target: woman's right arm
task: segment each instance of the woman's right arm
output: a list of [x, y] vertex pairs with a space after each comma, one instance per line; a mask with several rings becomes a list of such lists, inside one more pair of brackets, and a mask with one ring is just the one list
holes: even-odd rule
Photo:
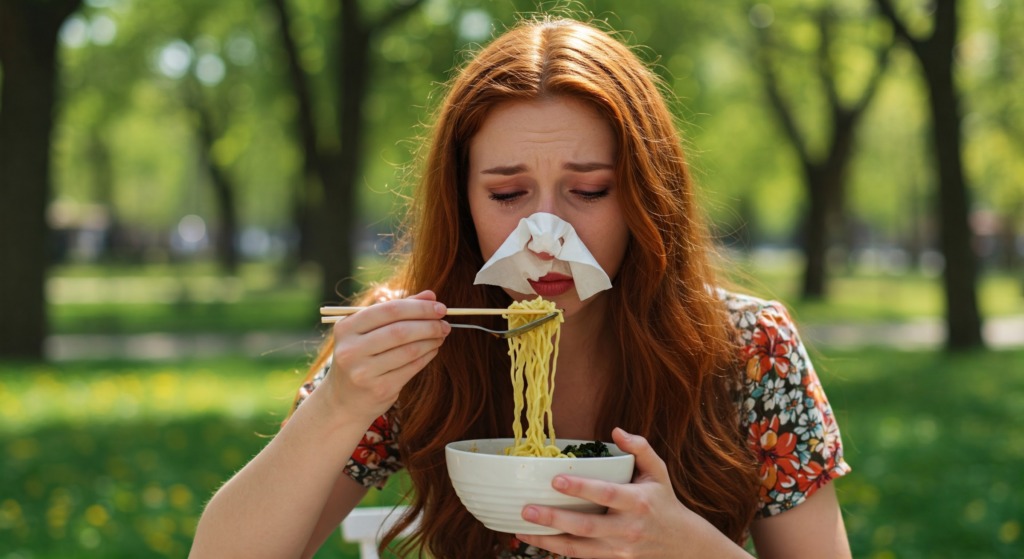
[[429, 291], [413, 297], [381, 303], [336, 323], [334, 330], [335, 344], [332, 369], [318, 388], [308, 397], [269, 444], [213, 496], [200, 519], [190, 557], [294, 558], [315, 549], [365, 494], [365, 489], [345, 477], [343, 470], [370, 424], [393, 405], [402, 387], [434, 357], [451, 328], [443, 320], [446, 310]]

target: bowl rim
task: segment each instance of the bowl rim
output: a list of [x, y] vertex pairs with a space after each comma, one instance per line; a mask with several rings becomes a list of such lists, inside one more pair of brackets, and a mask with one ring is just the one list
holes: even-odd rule
[[[512, 436], [491, 438], [469, 439], [449, 442], [445, 446], [445, 451], [462, 455], [472, 456], [487, 460], [494, 459], [522, 459], [534, 461], [556, 461], [562, 463], [568, 460], [585, 460], [591, 463], [596, 463], [606, 461], [612, 461], [636, 458], [633, 454], [624, 451], [614, 443], [609, 441], [599, 441], [605, 444], [613, 455], [605, 457], [557, 457], [535, 456], [520, 456], [479, 452], [467, 449], [457, 448], [452, 445], [467, 445], [484, 442], [491, 444], [496, 443], [510, 445], [515, 440]], [[569, 444], [576, 444], [594, 442], [590, 439], [580, 439], [560, 438], [556, 440], [560, 449]]]

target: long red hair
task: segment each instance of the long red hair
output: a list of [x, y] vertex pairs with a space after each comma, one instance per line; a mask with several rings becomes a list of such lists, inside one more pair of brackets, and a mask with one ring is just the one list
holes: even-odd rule
[[[615, 425], [646, 437], [668, 467], [677, 498], [735, 541], [741, 541], [757, 507], [758, 486], [754, 460], [740, 431], [736, 394], [738, 377], [735, 345], [723, 305], [712, 292], [716, 281], [709, 257], [713, 249], [698, 208], [679, 136], [656, 77], [629, 48], [594, 26], [562, 18], [543, 18], [519, 23], [479, 52], [453, 80], [438, 112], [400, 249], [403, 261], [388, 286], [413, 293], [426, 289], [435, 291], [439, 300], [453, 307], [506, 307], [512, 300], [498, 287], [472, 285], [476, 273], [484, 263], [468, 207], [466, 192], [468, 143], [493, 107], [505, 101], [564, 96], [587, 101], [609, 120], [617, 140], [616, 193], [632, 238], [610, 296], [611, 321], [620, 341], [618, 371], [604, 393], [597, 433], [610, 433]], [[421, 548], [438, 558], [492, 556], [510, 537], [489, 531], [466, 511], [453, 491], [445, 466], [444, 445], [455, 440], [510, 436], [511, 396], [506, 348], [487, 337], [454, 332], [433, 361], [402, 390], [396, 411], [401, 455], [413, 484], [410, 515], [385, 537], [382, 546], [388, 545], [413, 516], [420, 516], [419, 532], [399, 546], [401, 552]], [[320, 364], [331, 354], [328, 343], [317, 360]]]

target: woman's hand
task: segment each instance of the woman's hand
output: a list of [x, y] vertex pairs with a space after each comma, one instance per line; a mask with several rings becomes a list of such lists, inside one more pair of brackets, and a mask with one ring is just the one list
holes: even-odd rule
[[552, 482], [553, 488], [562, 493], [582, 498], [609, 508], [606, 515], [599, 515], [568, 511], [537, 505], [527, 505], [521, 514], [525, 520], [564, 531], [562, 535], [546, 536], [516, 535], [519, 540], [554, 553], [576, 558], [617, 558], [622, 557], [653, 558], [720, 557], [749, 557], [743, 550], [702, 518], [679, 502], [672, 489], [666, 465], [644, 438], [615, 428], [612, 439], [621, 449], [635, 455], [636, 474], [631, 484], [618, 484], [570, 476], [557, 476]]
[[330, 371], [319, 390], [327, 388], [333, 402], [349, 413], [364, 420], [367, 425], [384, 413], [393, 405], [404, 385], [433, 359], [451, 329], [450, 325], [442, 319], [446, 313], [446, 306], [436, 301], [434, 292], [426, 291], [410, 297], [376, 304], [335, 323], [333, 360]]

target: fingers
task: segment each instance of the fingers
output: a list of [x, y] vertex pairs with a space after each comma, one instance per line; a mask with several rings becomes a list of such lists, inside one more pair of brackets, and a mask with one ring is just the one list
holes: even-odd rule
[[[403, 323], [402, 328], [385, 327], [364, 336], [367, 349], [371, 354], [363, 357], [360, 365], [353, 363], [353, 366], [378, 371], [382, 374], [388, 374], [399, 372], [405, 367], [423, 362], [419, 369], [430, 360], [423, 361], [424, 357], [436, 354], [451, 328], [445, 321], [420, 321], [416, 323]], [[374, 354], [376, 348], [383, 348]]]
[[608, 532], [610, 522], [615, 522], [607, 516], [591, 513], [577, 512], [551, 507], [535, 505], [526, 505], [522, 512], [522, 519], [539, 525], [553, 527], [566, 533], [582, 537], [592, 537], [598, 534], [603, 534]]
[[623, 510], [632, 507], [633, 500], [628, 489], [630, 485], [578, 477], [559, 475], [552, 480], [552, 488], [564, 494], [580, 498], [614, 510]]
[[621, 517], [569, 511], [543, 506], [529, 505], [524, 508], [522, 515], [525, 520], [544, 526], [549, 526], [565, 533], [557, 535], [516, 535], [517, 539], [530, 545], [553, 552], [563, 557], [588, 557], [592, 558], [626, 556], [617, 554], [609, 538], [620, 532], [622, 528]]
[[608, 508], [605, 515], [558, 509], [550, 506], [528, 505], [523, 508], [522, 517], [526, 521], [560, 530], [561, 535], [545, 536], [516, 535], [521, 541], [565, 556], [597, 558], [627, 556], [676, 556], [677, 548], [663, 546], [667, 540], [670, 546], [678, 545], [676, 539], [666, 540], [664, 535], [670, 535], [674, 538], [688, 511], [676, 498], [664, 463], [645, 438], [617, 428], [612, 433], [613, 439], [620, 449], [633, 455], [635, 459], [635, 471], [632, 483], [621, 484], [565, 475], [556, 476], [552, 481], [552, 487], [561, 493], [580, 498]]
[[335, 338], [348, 334], [366, 334], [387, 325], [408, 320], [437, 320], [443, 318], [447, 311], [445, 305], [436, 301], [435, 294], [429, 290], [405, 299], [399, 299], [373, 305], [363, 310], [335, 323], [334, 330]]
[[609, 550], [592, 541], [569, 535], [557, 535], [553, 536], [516, 534], [516, 539], [530, 546], [556, 553], [555, 557], [611, 557]]
[[[452, 329], [441, 319], [446, 311], [444, 305], [435, 301], [433, 292], [426, 291], [409, 298], [379, 303], [336, 322], [334, 327], [335, 357], [346, 362], [355, 362], [359, 359], [384, 353], [397, 349], [397, 353], [393, 353], [382, 363], [391, 365], [385, 371], [397, 368], [401, 363], [417, 358], [426, 351], [437, 346]], [[432, 340], [429, 345], [417, 343]]]
[[612, 431], [613, 442], [622, 450], [635, 456], [636, 478], [647, 477], [661, 483], [670, 483], [668, 472], [665, 464], [645, 438], [639, 435], [631, 434], [618, 427]]
[[333, 332], [334, 336], [333, 360], [327, 380], [336, 404], [372, 418], [377, 416], [393, 404], [402, 388], [436, 356], [451, 328], [443, 319], [447, 311], [446, 307], [437, 301], [434, 292], [425, 291], [411, 297], [378, 303], [347, 317], [335, 324]]

